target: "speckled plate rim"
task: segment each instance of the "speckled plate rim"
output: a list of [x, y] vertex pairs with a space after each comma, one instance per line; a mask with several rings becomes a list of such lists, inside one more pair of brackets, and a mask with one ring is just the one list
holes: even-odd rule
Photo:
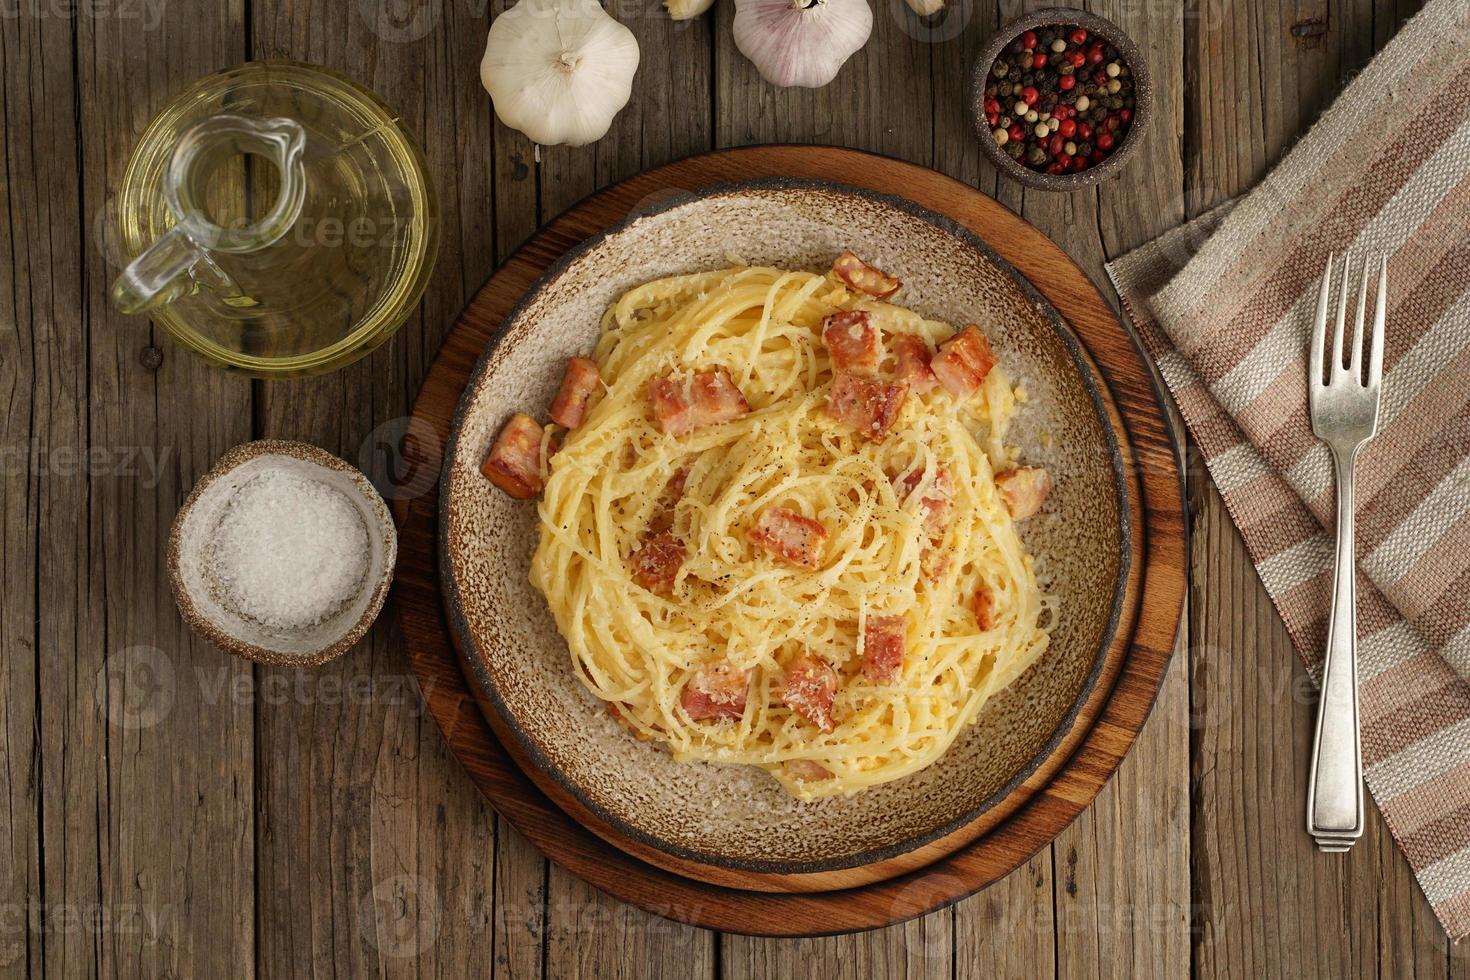
[[[567, 250], [541, 274], [511, 308], [480, 355], [456, 406], [445, 448], [439, 486], [437, 529], [438, 569], [451, 636], [483, 696], [477, 703], [490, 705], [515, 740], [519, 757], [529, 760], [538, 771], [526, 773], [535, 783], [537, 772], [549, 778], [616, 833], [645, 846], [686, 861], [722, 869], [776, 875], [798, 875], [846, 870], [879, 863], [942, 840], [984, 816], [1015, 793], [1061, 747], [1102, 675], [1111, 646], [1116, 641], [1133, 560], [1133, 516], [1128, 504], [1127, 479], [1121, 451], [1096, 374], [1082, 350], [1082, 344], [1063, 318], [1031, 282], [964, 225], [905, 198], [839, 182], [799, 177], [767, 177], [713, 184], [645, 207]], [[938, 228], [998, 267], [1047, 318], [1081, 378], [1108, 446], [1113, 492], [1120, 519], [1120, 563], [1105, 630], [1077, 694], [1048, 740], [1001, 788], [977, 806], [926, 833], [850, 855], [797, 864], [792, 862], [740, 859], [689, 848], [634, 827], [590, 797], [554, 763], [508, 709], [495, 684], [464, 615], [451, 557], [452, 475], [465, 417], [491, 366], [494, 353], [528, 307], [579, 258], [638, 221], [693, 203], [745, 191], [815, 190], [855, 196], [898, 209]], [[1008, 814], [1023, 805], [1035, 792], [1016, 797]]]
[[[250, 661], [276, 667], [317, 667], [342, 655], [366, 634], [380, 615], [395, 577], [398, 540], [398, 527], [380, 493], [361, 471], [328, 451], [305, 442], [265, 439], [243, 443], [230, 449], [196, 482], [174, 517], [166, 547], [166, 567], [171, 590], [182, 617], [192, 631], [221, 650]], [[345, 633], [327, 647], [311, 653], [298, 654], [268, 649], [245, 641], [223, 631], [199, 612], [182, 580], [181, 563], [183, 527], [192, 508], [210, 485], [250, 460], [267, 455], [286, 456], [346, 474], [356, 484], [374, 512], [377, 530], [383, 537], [384, 570], [362, 615]]]

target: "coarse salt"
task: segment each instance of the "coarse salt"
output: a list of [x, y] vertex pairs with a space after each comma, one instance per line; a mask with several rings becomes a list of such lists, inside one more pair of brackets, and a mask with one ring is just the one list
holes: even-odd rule
[[367, 527], [357, 507], [344, 493], [324, 482], [288, 468], [274, 468], [250, 478], [236, 490], [217, 523], [212, 544], [212, 566], [220, 600], [240, 615], [269, 628], [286, 630], [311, 628], [339, 611], [360, 592], [369, 565], [370, 545]]

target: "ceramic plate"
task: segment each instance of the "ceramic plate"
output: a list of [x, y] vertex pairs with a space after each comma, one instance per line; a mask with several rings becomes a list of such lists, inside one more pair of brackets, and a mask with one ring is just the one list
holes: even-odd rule
[[[446, 606], [461, 654], [482, 692], [496, 729], [539, 785], [605, 837], [675, 871], [727, 881], [719, 872], [798, 877], [875, 866], [965, 840], [964, 829], [994, 823], [997, 808], [1020, 805], [1024, 780], [1054, 754], [1095, 681], [1119, 622], [1132, 544], [1121, 456], [1098, 383], [1069, 328], [1035, 290], [979, 240], [954, 222], [903, 200], [824, 182], [790, 179], [727, 185], [666, 202], [570, 251], [524, 296], [480, 361], [458, 408], [441, 483], [440, 556]], [[920, 773], [845, 797], [800, 803], [757, 769], [674, 762], [661, 748], [631, 738], [581, 684], [544, 600], [527, 580], [537, 536], [535, 504], [511, 500], [484, 480], [477, 469], [503, 422], [517, 410], [544, 417], [569, 356], [591, 351], [603, 310], [625, 290], [655, 278], [727, 266], [733, 260], [821, 271], [846, 247], [904, 279], [899, 303], [946, 322], [982, 324], [1009, 375], [1029, 393], [1008, 440], [1055, 475], [1057, 486], [1044, 513], [1020, 526], [1041, 575], [1060, 599], [1060, 619], [1049, 650], [1008, 689], [991, 699], [944, 757]]]

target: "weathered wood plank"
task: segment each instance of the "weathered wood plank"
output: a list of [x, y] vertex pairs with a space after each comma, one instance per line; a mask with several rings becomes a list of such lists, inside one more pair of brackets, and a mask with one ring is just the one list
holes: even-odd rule
[[[57, 596], [57, 607], [42, 615], [38, 566], [44, 546], [39, 534], [44, 525], [61, 536], [62, 551], [83, 551], [84, 528], [67, 523], [85, 514], [84, 489], [76, 480], [55, 482], [44, 476], [44, 462], [56, 447], [86, 445], [75, 391], [59, 388], [82, 352], [79, 252], [81, 243], [71, 191], [78, 178], [72, 143], [77, 133], [67, 110], [75, 96], [73, 78], [54, 69], [70, 48], [70, 25], [24, 11], [0, 20], [0, 215], [0, 390], [4, 405], [4, 460], [0, 488], [4, 501], [4, 562], [0, 596], [0, 788], [0, 904], [8, 914], [0, 929], [0, 976], [39, 975], [47, 952], [66, 957], [83, 970], [96, 964], [86, 950], [74, 953], [55, 940], [48, 952], [45, 935], [36, 927], [47, 885], [58, 895], [76, 887], [81, 898], [96, 898], [96, 884], [65, 879], [63, 858], [70, 850], [61, 821], [53, 822], [52, 862], [44, 863], [42, 801], [48, 791], [54, 806], [65, 802], [59, 772], [43, 785], [45, 748], [60, 750], [59, 738], [42, 733], [41, 702], [64, 714], [63, 692], [41, 698], [41, 678], [55, 676], [42, 657], [75, 659], [81, 638], [76, 633], [79, 599], [76, 588]], [[59, 156], [48, 181], [41, 171], [52, 155]], [[48, 411], [52, 400], [61, 403], [61, 416]], [[76, 841], [76, 853], [85, 853], [85, 839]]]
[[[766, 978], [800, 978], [804, 980], [845, 980], [852, 977], [881, 977], [896, 980], [942, 980], [955, 976], [954, 949], [955, 934], [952, 914], [946, 910], [886, 928], [857, 934], [811, 939], [763, 939], [732, 935], [722, 936], [721, 980], [762, 980]], [[989, 969], [979, 975], [995, 976]]]
[[[264, 975], [437, 973], [449, 976], [483, 972], [493, 958], [494, 824], [492, 812], [464, 778], [415, 692], [398, 636], [386, 616], [363, 643], [332, 665], [307, 674], [262, 669], [260, 683], [285, 685], [291, 696], [259, 707], [260, 970]], [[393, 461], [414, 388], [431, 360], [452, 317], [493, 266], [490, 125], [474, 70], [483, 41], [484, 17], [470, 5], [428, 3], [405, 12], [391, 5], [256, 4], [252, 22], [256, 57], [287, 57], [325, 64], [372, 88], [396, 109], [422, 144], [438, 186], [443, 236], [436, 272], [421, 310], [389, 343], [356, 365], [327, 377], [258, 386], [257, 435], [304, 439], [376, 470]], [[422, 491], [415, 480], [395, 492]]]

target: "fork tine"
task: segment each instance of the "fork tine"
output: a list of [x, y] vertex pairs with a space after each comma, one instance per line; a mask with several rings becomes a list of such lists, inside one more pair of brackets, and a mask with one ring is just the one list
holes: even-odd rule
[[1324, 351], [1333, 264], [1336, 256], [1330, 253], [1325, 264], [1310, 341], [1309, 372], [1310, 388], [1320, 387], [1324, 382]]
[[1387, 278], [1387, 265], [1388, 259], [1386, 255], [1380, 260], [1380, 272], [1375, 303], [1374, 319], [1371, 337], [1371, 348], [1369, 356], [1368, 379], [1368, 386], [1376, 390], [1380, 385], [1382, 376], [1384, 343], [1385, 338]]
[[1363, 259], [1360, 277], [1360, 287], [1353, 333], [1352, 346], [1350, 350], [1350, 370], [1353, 380], [1361, 384], [1363, 379], [1362, 368], [1364, 353], [1366, 300], [1369, 282], [1370, 256], [1366, 254]]
[[1343, 257], [1341, 283], [1334, 333], [1332, 370], [1329, 374], [1329, 381], [1344, 369], [1344, 336], [1350, 266], [1350, 255], [1346, 252]]

